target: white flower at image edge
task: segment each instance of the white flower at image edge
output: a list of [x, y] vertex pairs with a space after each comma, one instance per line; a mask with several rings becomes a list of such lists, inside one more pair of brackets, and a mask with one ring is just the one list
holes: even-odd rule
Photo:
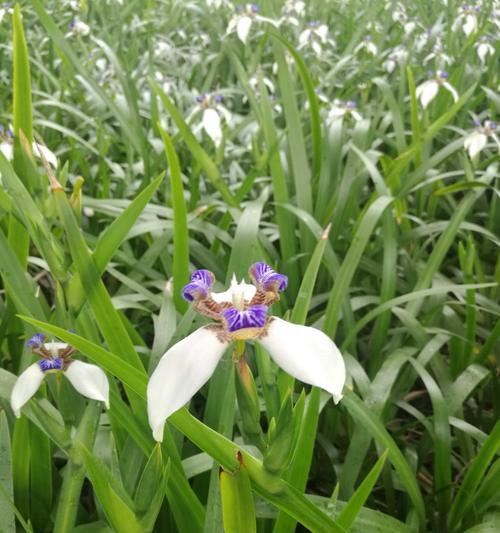
[[192, 274], [190, 283], [183, 288], [183, 297], [193, 303], [196, 311], [216, 321], [216, 323], [201, 327], [173, 346], [164, 354], [150, 378], [147, 388], [148, 418], [155, 440], [162, 441], [165, 422], [168, 417], [187, 403], [210, 378], [225, 351], [233, 341], [255, 340], [263, 346], [277, 365], [289, 374], [303, 382], [323, 389], [331, 394], [335, 403], [341, 400], [346, 374], [345, 364], [340, 352], [332, 340], [323, 332], [315, 328], [294, 324], [267, 314], [270, 305], [279, 299], [279, 293], [287, 287], [287, 277], [278, 273], [265, 263], [260, 262], [253, 265], [248, 272], [254, 284], [238, 283], [234, 277], [229, 290], [222, 293], [211, 292], [216, 277], [208, 270], [197, 270]]
[[21, 408], [35, 395], [47, 373], [63, 373], [77, 391], [88, 398], [104, 402], [109, 409], [109, 384], [105, 373], [98, 366], [71, 359], [74, 349], [66, 343], [56, 342], [44, 343], [45, 336], [41, 334], [36, 334], [27, 342], [33, 353], [40, 356], [41, 360], [34, 363], [21, 373], [17, 379], [11, 393], [11, 406], [16, 418], [20, 416]]
[[479, 121], [475, 124], [477, 128], [464, 139], [464, 147], [468, 152], [470, 158], [472, 159], [484, 149], [488, 142], [488, 137], [491, 137], [496, 143], [500, 151], [500, 140], [496, 134], [497, 126], [495, 122], [486, 120], [482, 126]]

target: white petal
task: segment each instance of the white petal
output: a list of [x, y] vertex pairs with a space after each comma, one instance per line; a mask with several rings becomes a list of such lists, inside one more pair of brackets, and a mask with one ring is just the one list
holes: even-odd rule
[[324, 333], [314, 328], [293, 324], [278, 318], [274, 316], [265, 334], [259, 341], [278, 365], [288, 373], [301, 381], [321, 388], [332, 394], [336, 404], [342, 397], [342, 390], [345, 382], [346, 374], [344, 361], [340, 352], [332, 340]]
[[443, 82], [443, 87], [447, 89], [452, 95], [453, 98], [455, 102], [459, 99], [458, 93], [457, 92], [452, 85], [447, 82]]
[[487, 137], [485, 134], [478, 132], [473, 132], [465, 139], [464, 143], [464, 147], [468, 150], [469, 156], [472, 159], [486, 146], [487, 142]]
[[46, 147], [40, 144], [33, 142], [32, 147], [33, 153], [38, 157], [40, 157], [40, 152], [46, 160], [53, 168], [57, 168], [57, 159], [54, 153]]
[[322, 48], [319, 42], [313, 40], [311, 44], [312, 48], [317, 56], [321, 56], [322, 52]]
[[438, 91], [439, 87], [438, 82], [434, 80], [429, 80], [424, 82], [416, 88], [416, 96], [420, 101], [423, 108], [425, 109], [428, 105], [435, 97]]
[[0, 145], [0, 152], [4, 155], [7, 160], [12, 161], [13, 157], [13, 146], [11, 143], [5, 142], [1, 142]]
[[362, 120], [362, 116], [356, 111], [355, 110], [351, 111], [351, 116], [357, 121], [358, 121]]
[[377, 47], [374, 43], [370, 42], [368, 42], [366, 46], [367, 52], [375, 56], [378, 52], [378, 48]]
[[65, 372], [65, 375], [77, 391], [88, 398], [104, 402], [107, 408], [109, 408], [109, 383], [103, 370], [95, 365], [82, 362], [74, 359], [69, 365]]
[[164, 424], [168, 417], [187, 403], [202, 386], [206, 383], [213, 373], [228, 344], [219, 340], [213, 330], [203, 326], [170, 348], [163, 356], [150, 378], [147, 388], [147, 406], [149, 423], [152, 429], [155, 440], [162, 441]]
[[36, 392], [40, 386], [44, 378], [44, 374], [37, 362], [27, 368], [18, 378], [12, 390], [11, 397], [11, 406], [17, 418], [20, 416], [20, 410]]
[[463, 30], [464, 32], [467, 37], [473, 32], [474, 32], [477, 26], [477, 21], [475, 16], [471, 15], [467, 15], [465, 25], [464, 23]]
[[310, 37], [311, 31], [310, 29], [305, 29], [299, 36], [299, 43], [300, 47], [303, 47], [308, 41]]
[[213, 141], [217, 145], [219, 145], [222, 139], [222, 131], [220, 121], [220, 117], [215, 109], [209, 108], [203, 112], [202, 124], [203, 122], [203, 127], [208, 135]]
[[319, 37], [323, 43], [325, 43], [327, 39], [328, 33], [328, 29], [327, 25], [323, 24], [317, 28], [315, 32]]
[[240, 40], [245, 44], [250, 30], [251, 29], [252, 19], [246, 16], [241, 16], [236, 24], [236, 32]]

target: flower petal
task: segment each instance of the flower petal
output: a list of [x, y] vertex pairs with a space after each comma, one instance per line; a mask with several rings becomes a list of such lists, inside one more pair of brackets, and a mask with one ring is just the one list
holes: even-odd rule
[[217, 146], [221, 143], [222, 139], [222, 133], [220, 117], [216, 110], [211, 108], [209, 108], [204, 111], [202, 120], [203, 126], [207, 134]]
[[95, 365], [82, 362], [83, 361], [73, 360], [65, 371], [65, 375], [69, 380], [73, 386], [79, 393], [88, 398], [104, 402], [107, 408], [109, 408], [109, 383], [105, 373], [102, 369]]
[[147, 388], [147, 405], [149, 422], [152, 429], [155, 440], [162, 441], [164, 424], [168, 417], [187, 403], [202, 386], [206, 383], [213, 373], [228, 344], [220, 340], [213, 328], [203, 326], [170, 348], [163, 356], [150, 378]]
[[206, 299], [209, 295], [213, 284], [215, 280], [213, 273], [207, 270], [202, 269], [194, 271], [190, 278], [190, 282], [182, 288], [182, 295], [187, 301], [200, 300]]
[[252, 19], [247, 16], [242, 16], [237, 20], [236, 25], [236, 32], [240, 40], [241, 40], [245, 45], [251, 28], [252, 23]]
[[266, 333], [259, 341], [278, 365], [288, 373], [301, 381], [321, 388], [332, 394], [336, 404], [342, 397], [342, 390], [344, 385], [346, 374], [344, 361], [340, 352], [332, 340], [324, 333], [314, 328], [293, 324], [273, 316]]
[[12, 390], [11, 397], [11, 406], [16, 417], [20, 417], [20, 410], [36, 392], [40, 386], [44, 378], [44, 374], [37, 362], [31, 365], [23, 372], [19, 376]]
[[428, 80], [419, 85], [416, 89], [416, 96], [420, 101], [423, 108], [425, 109], [434, 98], [437, 94], [439, 87], [438, 81], [432, 80]]

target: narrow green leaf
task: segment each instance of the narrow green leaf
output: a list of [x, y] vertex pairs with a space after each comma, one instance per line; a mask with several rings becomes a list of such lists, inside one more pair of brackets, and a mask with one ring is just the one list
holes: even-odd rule
[[348, 530], [356, 519], [361, 509], [372, 491], [385, 463], [388, 454], [388, 450], [386, 450], [379, 458], [373, 467], [342, 510], [337, 517], [337, 523]]
[[173, 258], [173, 295], [176, 306], [179, 312], [185, 312], [187, 308], [187, 304], [182, 297], [181, 290], [188, 280], [189, 264], [189, 239], [187, 217], [187, 210], [184, 196], [184, 192], [179, 161], [172, 142], [169, 135], [158, 125], [164, 144], [170, 171], [170, 183], [172, 194], [172, 205], [174, 213]]

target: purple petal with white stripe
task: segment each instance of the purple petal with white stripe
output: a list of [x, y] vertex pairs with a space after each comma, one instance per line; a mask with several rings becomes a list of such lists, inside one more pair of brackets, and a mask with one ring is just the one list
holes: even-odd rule
[[39, 361], [38, 362], [38, 366], [39, 364], [40, 368], [44, 373], [51, 370], [62, 370], [63, 366], [63, 362], [62, 358], [56, 358], [54, 359], [43, 359]]
[[191, 276], [189, 283], [182, 288], [182, 295], [184, 299], [190, 302], [194, 300], [202, 300], [207, 298], [211, 291], [215, 278], [212, 272], [204, 269], [200, 269], [195, 271]]
[[287, 277], [274, 271], [270, 266], [263, 262], [257, 262], [250, 267], [249, 274], [257, 286], [267, 291], [271, 290], [276, 292], [283, 291], [287, 288], [288, 281]]
[[240, 311], [234, 308], [226, 309], [222, 314], [226, 320], [228, 331], [233, 332], [241, 329], [250, 328], [261, 328], [265, 326], [268, 307], [265, 305], [254, 305], [243, 311]]

